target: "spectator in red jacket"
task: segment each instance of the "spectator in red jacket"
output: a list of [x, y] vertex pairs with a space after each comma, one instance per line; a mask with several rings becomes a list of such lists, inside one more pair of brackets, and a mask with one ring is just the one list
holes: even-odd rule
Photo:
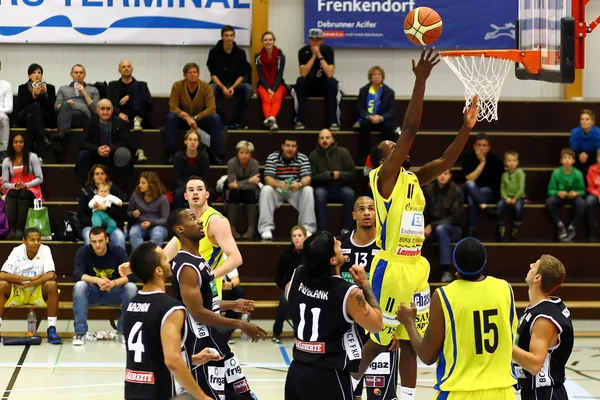
[[263, 113], [266, 118], [263, 123], [267, 128], [273, 131], [279, 129], [276, 118], [280, 110], [283, 99], [287, 93], [287, 89], [283, 79], [283, 75], [286, 59], [283, 53], [275, 44], [275, 37], [272, 32], [268, 31], [262, 34], [263, 47], [259, 53], [255, 54], [255, 63], [259, 79], [257, 90], [257, 94], [261, 100]]
[[598, 205], [600, 197], [600, 150], [598, 150], [596, 157], [596, 164], [589, 166], [586, 178], [587, 182], [587, 190], [588, 194], [586, 198], [588, 219], [589, 236], [589, 240], [594, 242], [597, 241], [597, 217], [596, 206]]

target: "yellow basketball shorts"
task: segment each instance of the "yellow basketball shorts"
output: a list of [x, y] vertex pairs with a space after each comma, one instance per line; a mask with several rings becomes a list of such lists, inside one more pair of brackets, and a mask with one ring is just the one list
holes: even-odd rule
[[5, 307], [12, 307], [26, 305], [30, 305], [38, 307], [46, 307], [47, 305], [43, 298], [42, 289], [42, 285], [38, 285], [31, 290], [20, 289], [14, 285], [12, 285], [10, 297], [8, 299], [5, 304]]
[[515, 400], [515, 394], [512, 387], [500, 388], [484, 390], [474, 391], [437, 392], [437, 393], [433, 400], [507, 400]]
[[429, 262], [423, 257], [419, 256], [417, 260], [401, 261], [402, 257], [391, 255], [386, 255], [384, 251], [379, 251], [374, 258], [372, 263], [370, 280], [373, 291], [379, 303], [383, 316], [383, 330], [378, 333], [373, 333], [369, 336], [375, 343], [385, 346], [389, 345], [393, 337], [402, 340], [410, 340], [407, 331], [396, 319], [396, 312], [402, 302], [409, 304], [412, 300], [417, 308], [416, 325], [422, 337], [429, 323], [430, 295], [430, 288], [428, 282], [430, 270]]

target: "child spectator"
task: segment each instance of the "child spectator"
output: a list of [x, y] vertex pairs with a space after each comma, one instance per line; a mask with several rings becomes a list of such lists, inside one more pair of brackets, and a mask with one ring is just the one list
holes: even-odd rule
[[114, 219], [109, 216], [104, 210], [113, 205], [122, 206], [123, 201], [116, 196], [110, 194], [111, 186], [109, 181], [98, 186], [98, 193], [90, 201], [88, 205], [93, 213], [91, 218], [93, 227], [103, 227], [108, 235], [115, 231], [117, 224]]
[[580, 112], [580, 127], [575, 128], [571, 131], [570, 144], [571, 150], [575, 151], [575, 167], [579, 169], [583, 174], [586, 174], [588, 167], [594, 163], [593, 156], [600, 147], [600, 129], [595, 124], [595, 116], [594, 112], [588, 109], [585, 109]]
[[589, 238], [591, 242], [597, 242], [597, 223], [596, 208], [599, 202], [600, 196], [600, 150], [598, 150], [596, 154], [596, 164], [590, 166], [587, 173], [587, 190], [588, 194], [586, 197], [586, 205], [588, 218]]
[[[583, 176], [580, 170], [572, 168], [575, 161], [575, 152], [568, 148], [561, 150], [561, 156], [560, 161], [563, 166], [554, 170], [551, 177], [548, 188], [548, 193], [549, 197], [546, 202], [546, 207], [557, 229], [558, 237], [560, 242], [571, 242], [576, 235], [576, 225], [580, 222], [586, 211], [586, 205], [585, 201], [582, 197], [586, 194]], [[566, 204], [571, 204], [573, 207], [573, 216], [567, 230], [559, 217], [559, 210]]]
[[511, 237], [512, 241], [519, 241], [519, 230], [522, 223], [524, 206], [525, 184], [525, 172], [520, 168], [518, 168], [519, 162], [519, 156], [517, 152], [510, 151], [505, 153], [504, 158], [504, 164], [507, 170], [502, 174], [500, 192], [500, 199], [497, 205], [497, 232], [499, 241], [503, 241], [505, 234], [505, 213], [507, 206], [514, 208], [514, 218], [512, 226]]

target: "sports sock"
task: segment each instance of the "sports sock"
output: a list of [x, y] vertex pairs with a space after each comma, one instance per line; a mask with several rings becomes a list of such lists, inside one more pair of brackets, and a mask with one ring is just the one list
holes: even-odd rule
[[401, 386], [400, 400], [411, 400], [415, 398], [416, 390], [416, 388], [411, 388], [405, 387]]
[[48, 327], [56, 327], [57, 317], [48, 317]]

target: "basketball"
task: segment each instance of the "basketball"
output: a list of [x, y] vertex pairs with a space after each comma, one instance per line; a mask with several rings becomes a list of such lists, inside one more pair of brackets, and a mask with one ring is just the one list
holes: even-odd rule
[[441, 36], [443, 25], [440, 15], [434, 10], [428, 7], [418, 7], [408, 13], [404, 21], [404, 31], [408, 39], [413, 43], [420, 46], [424, 46], [432, 44]]

